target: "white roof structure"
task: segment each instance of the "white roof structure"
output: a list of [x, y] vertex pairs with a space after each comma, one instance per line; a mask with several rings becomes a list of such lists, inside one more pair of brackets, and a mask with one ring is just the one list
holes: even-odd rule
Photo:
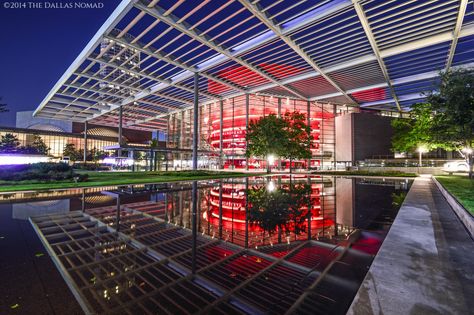
[[[257, 93], [322, 102], [357, 105], [361, 107], [393, 111], [409, 110], [410, 105], [423, 99], [423, 92], [431, 90], [440, 70], [456, 67], [470, 67], [474, 65], [474, 7], [473, 0], [276, 0], [152, 0], [123, 0], [47, 95], [35, 112], [35, 116], [118, 126], [118, 108], [123, 107], [123, 127], [149, 130], [166, 129], [166, 117], [169, 113], [193, 106], [194, 73], [199, 73], [199, 104], [204, 104], [248, 93]], [[115, 44], [122, 48], [118, 53], [107, 53]], [[139, 62], [126, 61], [135, 56]], [[105, 74], [103, 67], [110, 69]]]

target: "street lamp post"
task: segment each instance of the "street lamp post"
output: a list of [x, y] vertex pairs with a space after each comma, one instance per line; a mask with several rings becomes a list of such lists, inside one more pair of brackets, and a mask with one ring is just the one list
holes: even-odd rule
[[473, 149], [469, 147], [466, 147], [462, 149], [462, 151], [465, 155], [465, 159], [467, 163], [468, 169], [469, 177], [471, 177], [472, 165], [471, 161], [472, 157]]
[[273, 154], [269, 154], [267, 157], [268, 166], [267, 171], [269, 174], [271, 171], [271, 165], [273, 165], [275, 161], [275, 156]]
[[418, 171], [420, 174], [420, 167], [422, 167], [422, 154], [427, 152], [427, 151], [426, 147], [422, 146], [419, 146], [417, 150], [419, 154], [419, 164], [418, 162], [419, 171]]

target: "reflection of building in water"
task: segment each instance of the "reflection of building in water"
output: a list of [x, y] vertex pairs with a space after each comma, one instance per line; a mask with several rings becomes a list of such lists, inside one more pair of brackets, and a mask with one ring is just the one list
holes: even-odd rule
[[[308, 239], [308, 230], [312, 238], [316, 238], [324, 236], [332, 236], [334, 229], [334, 210], [333, 205], [330, 201], [333, 197], [330, 187], [325, 188], [325, 184], [321, 181], [314, 179], [311, 182], [311, 206], [310, 227], [308, 223], [307, 215], [308, 207], [304, 205], [300, 208], [304, 223], [298, 226], [304, 228], [301, 232], [295, 233], [295, 224], [288, 222], [289, 234], [277, 229], [272, 233], [266, 231], [256, 223], [246, 222], [246, 202], [247, 204], [246, 184], [241, 182], [233, 183], [223, 183], [222, 188], [218, 187], [212, 188], [207, 197], [201, 203], [201, 209], [207, 209], [207, 211], [202, 211], [202, 216], [203, 222], [201, 227], [205, 232], [207, 224], [207, 230], [212, 234], [219, 237], [227, 241], [244, 246], [247, 242], [249, 247], [256, 247], [300, 240]], [[287, 189], [289, 185], [289, 178], [283, 178], [276, 185], [278, 189]], [[299, 180], [293, 178], [293, 185], [301, 184], [308, 184], [307, 179]], [[248, 240], [246, 243], [246, 228], [248, 228]], [[254, 183], [250, 183], [249, 189], [253, 189]], [[326, 186], [331, 186], [329, 181]], [[265, 185], [264, 182], [259, 185]], [[222, 225], [222, 229], [218, 228]]]
[[[255, 188], [270, 200], [277, 200], [290, 184], [289, 176], [278, 178], [227, 179], [222, 181], [200, 181], [196, 200], [190, 188], [196, 183], [178, 183], [137, 187], [119, 187], [105, 194], [119, 198], [116, 204], [60, 215], [33, 218], [32, 223], [37, 232], [42, 234], [53, 259], [66, 272], [78, 291], [77, 296], [85, 301], [86, 313], [122, 313], [126, 304], [132, 314], [150, 297], [149, 312], [178, 313], [174, 303], [161, 303], [158, 310], [155, 297], [168, 301], [178, 301], [183, 304], [182, 309], [191, 310], [214, 307], [217, 298], [243, 300], [232, 313], [266, 313], [269, 305], [275, 305], [272, 313], [283, 314], [296, 303], [301, 295], [311, 290], [317, 294], [307, 297], [313, 310], [319, 307], [331, 314], [345, 313], [358, 289], [396, 211], [392, 206], [390, 195], [406, 189], [406, 185], [391, 186], [384, 182], [368, 184], [362, 180], [296, 176], [290, 182], [297, 185], [308, 184], [310, 188], [302, 190], [311, 200], [309, 231], [298, 234], [291, 232], [282, 236], [280, 245], [277, 232], [268, 236], [260, 227], [248, 222], [249, 201], [258, 202], [253, 194], [247, 199], [248, 188]], [[363, 228], [348, 236], [336, 222], [338, 216], [336, 204], [343, 208], [342, 221]], [[299, 199], [284, 199], [271, 205], [283, 205], [281, 209], [288, 209], [286, 202], [296, 200], [298, 206], [302, 204]], [[348, 191], [353, 191], [346, 199], [335, 200], [337, 191], [343, 198]], [[210, 297], [196, 305], [196, 297]], [[323, 241], [307, 240], [308, 234], [314, 239], [325, 237]], [[261, 287], [273, 293], [263, 295]], [[248, 310], [248, 305], [255, 305], [255, 309]], [[193, 204], [198, 206], [193, 216]]]
[[[335, 207], [334, 190], [332, 180], [314, 177], [310, 179], [311, 189], [311, 225], [307, 225], [307, 205], [301, 208], [302, 212], [304, 229], [298, 233], [294, 233], [294, 226], [291, 222], [287, 224], [291, 232], [274, 232], [270, 234], [255, 223], [246, 221], [247, 187], [245, 179], [224, 180], [221, 184], [215, 183], [208, 187], [199, 188], [198, 201], [199, 209], [198, 228], [199, 232], [214, 238], [219, 238], [243, 246], [247, 243], [249, 247], [255, 247], [308, 239], [308, 227], [312, 239], [325, 238], [332, 238], [335, 234]], [[170, 223], [187, 228], [191, 227], [191, 217], [192, 201], [191, 190], [178, 190], [154, 195], [154, 205], [144, 206], [140, 208]], [[277, 188], [287, 189], [289, 185], [289, 177], [284, 177], [279, 180], [274, 178]], [[253, 179], [248, 182], [249, 190], [253, 187], [261, 187], [265, 185], [265, 179]], [[292, 184], [308, 184], [308, 179], [304, 177], [298, 178], [294, 176], [292, 180]]]
[[344, 178], [335, 178], [336, 212], [336, 217], [337, 223], [341, 225], [340, 228], [345, 229], [352, 227], [360, 229], [373, 229], [374, 225], [377, 225], [377, 230], [387, 230], [398, 211], [392, 202], [393, 198], [387, 198], [387, 196], [404, 194], [408, 190], [409, 186], [408, 180], [399, 179], [395, 180], [383, 179], [366, 179]]

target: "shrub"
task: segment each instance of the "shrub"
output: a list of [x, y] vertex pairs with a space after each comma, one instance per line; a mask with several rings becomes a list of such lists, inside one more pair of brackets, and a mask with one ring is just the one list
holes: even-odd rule
[[87, 180], [87, 176], [76, 175], [73, 171], [72, 167], [65, 163], [35, 163], [37, 164], [23, 165], [11, 165], [2, 167], [0, 171], [0, 180], [11, 181], [34, 180], [48, 181], [55, 180], [61, 180], [72, 179], [75, 177], [79, 176], [81, 181]]
[[97, 164], [79, 163], [75, 163], [73, 166], [74, 169], [82, 170], [99, 171], [106, 171], [110, 170], [110, 167], [108, 166], [101, 165]]

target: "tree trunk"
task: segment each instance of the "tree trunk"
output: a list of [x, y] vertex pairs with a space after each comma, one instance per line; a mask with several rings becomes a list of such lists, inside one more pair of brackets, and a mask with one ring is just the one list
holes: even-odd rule
[[290, 175], [292, 174], [292, 160], [290, 157], [289, 171]]
[[473, 177], [473, 170], [474, 158], [472, 154], [469, 154], [468, 157], [469, 176], [469, 179], [472, 179]]

